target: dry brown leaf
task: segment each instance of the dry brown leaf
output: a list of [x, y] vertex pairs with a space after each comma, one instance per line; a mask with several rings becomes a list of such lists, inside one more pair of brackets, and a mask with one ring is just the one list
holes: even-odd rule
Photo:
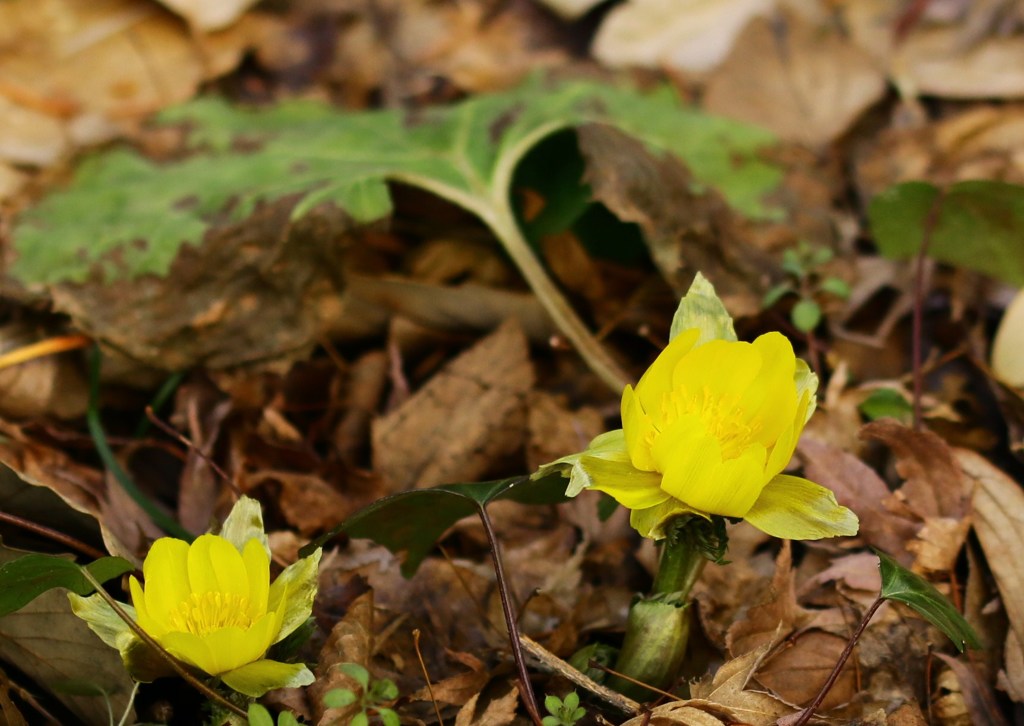
[[528, 398], [528, 413], [527, 469], [533, 471], [543, 464], [584, 449], [590, 441], [604, 430], [603, 418], [595, 408], [583, 408], [573, 411], [568, 409], [561, 398], [542, 391], [533, 391]]
[[592, 52], [599, 61], [610, 66], [644, 66], [654, 68], [669, 67], [696, 73], [705, 72], [715, 67], [726, 58], [744, 27], [753, 18], [767, 14], [775, 7], [775, 0], [631, 0], [616, 7], [605, 18], [595, 39]]
[[[832, 671], [847, 643], [847, 638], [820, 631], [814, 630], [798, 636], [794, 641], [779, 648], [757, 671], [756, 679], [777, 694], [786, 702], [806, 706], [817, 694]], [[826, 711], [850, 701], [858, 691], [855, 669], [852, 663], [848, 662], [823, 702], [820, 710]]]
[[345, 688], [359, 692], [359, 684], [336, 667], [344, 663], [355, 663], [369, 670], [374, 649], [374, 594], [370, 590], [352, 602], [344, 617], [335, 624], [321, 650], [315, 671], [316, 679], [307, 689], [307, 699], [311, 705], [316, 723], [324, 726], [335, 723], [345, 723], [344, 719], [354, 714], [358, 705], [346, 708], [324, 708], [323, 696], [333, 688]]
[[513, 685], [507, 693], [490, 701], [479, 715], [476, 711], [479, 698], [479, 694], [473, 696], [460, 710], [456, 717], [455, 726], [507, 726], [515, 721], [519, 700], [518, 689]]
[[[49, 416], [65, 419], [75, 418], [85, 413], [88, 401], [88, 386], [79, 357], [74, 354], [49, 355], [0, 370], [0, 414], [6, 417], [18, 419], [34, 419]], [[21, 346], [37, 342], [41, 335], [17, 324], [0, 327], [0, 352], [8, 352]]]
[[759, 603], [748, 610], [745, 618], [734, 623], [727, 633], [726, 643], [730, 654], [736, 656], [755, 650], [763, 646], [773, 647], [782, 639], [807, 624], [812, 615], [797, 603], [795, 589], [795, 575], [792, 565], [791, 545], [785, 541], [776, 561], [776, 570], [766, 596]]
[[263, 21], [254, 19], [223, 33], [212, 35], [199, 46], [177, 19], [145, 0], [98, 0], [90, 3], [73, 0], [13, 0], [0, 4], [0, 120], [0, 155], [15, 162], [47, 166], [77, 144], [95, 144], [119, 133], [118, 125], [192, 96], [201, 82], [234, 68], [244, 51], [258, 36]]
[[936, 435], [926, 431], [916, 432], [901, 425], [890, 419], [884, 419], [865, 425], [862, 431], [862, 437], [884, 443], [893, 453], [896, 458], [896, 471], [906, 481], [899, 491], [907, 505], [922, 520], [940, 517], [961, 519], [969, 513], [972, 485], [963, 476], [948, 445]]
[[797, 449], [805, 464], [805, 473], [808, 478], [834, 491], [838, 501], [857, 512], [861, 521], [859, 536], [872, 545], [888, 553], [906, 565], [910, 564], [912, 558], [905, 548], [906, 544], [916, 533], [917, 524], [904, 516], [889, 510], [884, 504], [891, 495], [887, 485], [873, 470], [856, 457], [827, 442], [811, 437], [802, 437]]
[[412, 700], [431, 701], [458, 706], [463, 706], [478, 697], [491, 678], [491, 674], [484, 663], [470, 653], [460, 653], [449, 651], [449, 656], [470, 670], [443, 679], [432, 684], [430, 688], [424, 687], [409, 696]]
[[691, 685], [692, 699], [684, 703], [712, 711], [726, 713], [733, 721], [756, 726], [770, 726], [783, 716], [793, 713], [794, 709], [768, 693], [745, 689], [754, 673], [761, 665], [768, 652], [766, 645], [724, 663], [712, 677], [707, 676], [700, 681]]
[[755, 19], [743, 31], [728, 58], [710, 77], [704, 98], [705, 107], [710, 111], [767, 127], [784, 139], [813, 146], [829, 143], [844, 133], [866, 109], [883, 97], [886, 89], [885, 79], [874, 61], [863, 51], [850, 43], [833, 27], [821, 26], [792, 15], [774, 21]]
[[357, 508], [358, 503], [346, 497], [319, 476], [285, 471], [263, 471], [247, 475], [239, 485], [245, 492], [263, 486], [280, 486], [280, 494], [274, 498], [288, 523], [298, 529], [300, 534], [307, 536], [323, 532], [339, 524]]
[[984, 723], [993, 726], [1009, 726], [1008, 722], [1002, 714], [993, 689], [979, 671], [977, 666], [964, 660], [941, 653], [936, 653], [936, 657], [946, 664], [954, 675], [959, 685], [959, 691], [973, 723], [979, 724]]
[[1015, 631], [1010, 631], [1007, 636], [1004, 648], [1004, 656], [1005, 668], [997, 674], [997, 686], [1016, 702], [1024, 702], [1024, 649]]
[[932, 517], [926, 519], [915, 539], [907, 543], [906, 549], [915, 555], [914, 570], [925, 574], [950, 572], [954, 567], [959, 554], [971, 525], [969, 518], [957, 519], [945, 517]]
[[938, 12], [915, 23], [908, 33], [901, 35], [893, 32], [905, 8], [888, 0], [859, 0], [843, 4], [844, 22], [856, 44], [870, 52], [905, 96], [926, 95], [950, 98], [1019, 98], [1024, 96], [1024, 40], [1019, 31], [1013, 34], [994, 32], [983, 25], [996, 23], [984, 16], [993, 12], [998, 4], [985, 2], [962, 3], [962, 11], [941, 19]]
[[[974, 528], [997, 586], [1016, 642], [1007, 641], [1007, 658], [1020, 656], [1020, 644], [1024, 642], [1024, 562], [1019, 555], [1024, 549], [1024, 493], [1019, 484], [978, 454], [967, 450], [957, 449], [953, 454], [965, 475], [977, 483], [973, 500], [974, 512]], [[1024, 695], [1024, 673], [1017, 662], [1012, 669], [1008, 668], [1002, 673], [1009, 693]]]
[[778, 275], [777, 265], [770, 255], [747, 242], [729, 205], [713, 190], [699, 188], [689, 170], [672, 156], [655, 157], [642, 143], [611, 127], [599, 125], [586, 125], [578, 129], [579, 147], [587, 165], [583, 180], [591, 186], [594, 199], [606, 205], [620, 220], [635, 223], [640, 227], [652, 258], [665, 280], [681, 295], [688, 289], [694, 273], [698, 270], [714, 283], [717, 292], [735, 316], [760, 312], [760, 303], [770, 281]]
[[515, 320], [510, 320], [446, 366], [400, 407], [375, 422], [372, 429], [374, 469], [383, 477], [390, 492], [454, 482], [480, 480], [500, 460], [519, 450], [523, 442], [526, 419], [526, 395], [533, 385], [534, 377], [523, 332]]

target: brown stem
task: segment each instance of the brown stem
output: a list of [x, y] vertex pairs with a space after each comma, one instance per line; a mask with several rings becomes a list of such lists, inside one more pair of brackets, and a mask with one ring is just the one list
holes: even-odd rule
[[110, 595], [85, 567], [79, 569], [85, 578], [91, 583], [101, 597], [137, 636], [154, 650], [158, 656], [168, 663], [175, 672], [201, 693], [238, 716], [247, 719], [247, 712], [232, 703], [219, 693], [202, 682], [189, 672], [187, 668], [169, 653], [163, 647], [135, 622], [114, 598]]
[[86, 556], [97, 559], [107, 556], [104, 552], [61, 532], [12, 514], [0, 512], [0, 521], [8, 523], [22, 529], [47, 538], [65, 545], [72, 549], [77, 551]]
[[153, 410], [152, 406], [147, 405], [145, 409], [145, 415], [150, 422], [166, 434], [174, 438], [204, 461], [231, 489], [237, 499], [243, 494], [233, 479], [204, 452], [188, 438], [160, 419]]
[[886, 601], [883, 597], [878, 597], [864, 615], [857, 629], [848, 642], [828, 678], [812, 702], [799, 714], [799, 718], [788, 726], [802, 726], [807, 723], [822, 703], [839, 676], [860, 637], [877, 610]]
[[913, 410], [913, 429], [920, 432], [922, 424], [922, 406], [921, 401], [923, 386], [922, 353], [923, 321], [924, 273], [927, 254], [938, 219], [945, 196], [945, 189], [940, 189], [930, 207], [923, 223], [921, 244], [916, 261], [912, 323]]
[[542, 726], [542, 719], [537, 706], [521, 646], [518, 625], [509, 595], [507, 581], [505, 576], [497, 538], [493, 526], [486, 509], [482, 504], [478, 504], [477, 509], [489, 543], [499, 593], [521, 690], [521, 698], [533, 723], [537, 726]]

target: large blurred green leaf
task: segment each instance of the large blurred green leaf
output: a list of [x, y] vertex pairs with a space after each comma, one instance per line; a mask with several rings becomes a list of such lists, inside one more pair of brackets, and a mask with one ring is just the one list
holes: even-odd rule
[[900, 259], [919, 254], [930, 215], [933, 226], [927, 254], [942, 262], [978, 271], [1018, 286], [1024, 286], [1024, 187], [1008, 183], [989, 181], [964, 181], [952, 185], [942, 194], [939, 188], [926, 182], [909, 182], [897, 185], [876, 196], [869, 206], [869, 217], [874, 238], [884, 256]]
[[781, 181], [781, 171], [757, 157], [758, 150], [774, 141], [769, 132], [683, 107], [669, 87], [649, 94], [586, 82], [552, 85], [538, 78], [506, 93], [479, 96], [452, 106], [409, 112], [390, 110], [346, 113], [316, 102], [298, 101], [260, 109], [244, 109], [215, 98], [201, 98], [162, 113], [161, 122], [187, 122], [195, 154], [161, 165], [123, 148], [95, 155], [81, 164], [71, 185], [22, 215], [15, 229], [14, 244], [18, 254], [10, 274], [27, 284], [84, 281], [98, 262], [108, 280], [165, 273], [182, 244], [198, 244], [212, 222], [244, 219], [256, 204], [298, 194], [302, 199], [294, 214], [301, 215], [320, 202], [334, 201], [358, 221], [375, 221], [391, 211], [386, 180], [397, 180], [425, 188], [470, 210], [490, 224], [507, 212], [509, 187], [517, 162], [540, 140], [559, 130], [593, 122], [614, 124], [657, 150], [681, 156], [701, 182], [717, 187], [739, 211], [756, 216], [771, 214], [761, 199]]
[[894, 559], [875, 549], [875, 553], [879, 558], [879, 564], [882, 582], [881, 597], [906, 604], [945, 633], [962, 653], [966, 646], [979, 650], [982, 645], [977, 635], [971, 626], [944, 596], [923, 578], [899, 565]]
[[477, 513], [490, 502], [504, 499], [531, 504], [552, 504], [566, 501], [564, 480], [559, 474], [535, 480], [519, 477], [487, 482], [444, 485], [438, 487], [401, 492], [374, 502], [350, 517], [331, 531], [305, 546], [300, 554], [304, 556], [341, 532], [353, 537], [370, 539], [385, 546], [394, 553], [406, 552], [401, 572], [407, 577], [412, 575], [443, 533], [459, 520]]

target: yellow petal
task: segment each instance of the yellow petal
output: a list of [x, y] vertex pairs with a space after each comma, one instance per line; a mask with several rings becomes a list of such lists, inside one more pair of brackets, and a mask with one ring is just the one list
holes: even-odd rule
[[755, 383], [743, 393], [742, 406], [746, 420], [757, 423], [755, 438], [766, 446], [771, 445], [790, 424], [799, 399], [793, 382], [796, 362], [791, 343], [781, 334], [772, 332], [758, 337], [752, 344], [763, 360]]
[[636, 387], [636, 394], [640, 401], [643, 409], [649, 414], [657, 418], [662, 396], [672, 389], [674, 372], [680, 360], [689, 354], [700, 336], [700, 330], [694, 328], [679, 333], [657, 357], [641, 378]]
[[282, 624], [274, 642], [280, 641], [307, 620], [311, 613], [313, 601], [316, 595], [318, 578], [318, 565], [322, 552], [319, 548], [312, 554], [288, 566], [278, 577], [270, 587], [268, 599], [268, 610], [282, 612]]
[[770, 480], [781, 472], [788, 464], [791, 459], [806, 420], [806, 410], [810, 403], [809, 393], [805, 392], [796, 410], [794, 417], [789, 426], [780, 433], [774, 447], [771, 452], [765, 471], [766, 479]]
[[269, 559], [263, 544], [259, 539], [250, 539], [246, 544], [242, 552], [242, 558], [244, 562], [249, 586], [249, 613], [251, 618], [255, 619], [267, 612], [267, 605], [270, 582]]
[[785, 475], [779, 475], [766, 485], [760, 496], [745, 517], [748, 522], [767, 534], [785, 539], [807, 540], [838, 536], [851, 536], [857, 533], [859, 525], [856, 515], [848, 509], [838, 504], [832, 492], [826, 488], [803, 478]]
[[129, 579], [129, 586], [132, 603], [134, 604], [136, 613], [136, 620], [141, 628], [153, 637], [157, 638], [167, 630], [167, 625], [162, 621], [155, 620], [149, 611], [146, 601], [146, 596], [142, 587], [135, 577], [131, 576]]
[[196, 593], [215, 592], [235, 594], [242, 597], [249, 597], [249, 581], [242, 555], [229, 540], [210, 534], [204, 534], [197, 538], [188, 549], [188, 575], [192, 590]]
[[801, 359], [797, 359], [794, 377], [794, 382], [798, 399], [802, 397], [805, 392], [809, 394], [809, 405], [807, 409], [803, 423], [810, 419], [816, 408], [816, 394], [818, 386], [818, 377], [810, 368], [806, 362]]
[[651, 454], [649, 441], [656, 430], [631, 386], [627, 385], [623, 392], [620, 408], [625, 440], [625, 446], [634, 467], [646, 471], [654, 471], [656, 467]]
[[694, 350], [678, 363], [675, 369], [672, 380], [672, 387], [692, 395], [717, 399], [740, 397], [753, 384], [761, 371], [762, 361], [760, 352], [750, 343], [714, 340]]
[[580, 467], [584, 469], [591, 484], [589, 488], [604, 492], [615, 498], [618, 503], [630, 509], [650, 507], [665, 501], [670, 496], [661, 489], [662, 476], [658, 473], [638, 470], [625, 457], [621, 460], [585, 456], [581, 458]]
[[670, 495], [687, 502], [686, 494], [695, 486], [700, 486], [709, 479], [714, 469], [722, 460], [721, 447], [718, 440], [708, 432], [703, 420], [698, 414], [688, 414], [680, 417], [656, 439], [652, 452], [659, 471], [663, 473], [662, 487]]
[[213, 653], [206, 639], [192, 633], [179, 631], [166, 633], [158, 639], [161, 645], [175, 657], [211, 675], [219, 674], [221, 663], [220, 656]]
[[262, 697], [268, 691], [279, 688], [296, 688], [311, 685], [314, 681], [314, 674], [303, 664], [289, 664], [265, 659], [248, 664], [221, 675], [222, 681], [235, 691], [254, 698]]
[[182, 540], [164, 537], [155, 541], [145, 559], [143, 569], [145, 578], [144, 605], [143, 598], [133, 599], [137, 607], [145, 607], [152, 623], [156, 623], [166, 630], [168, 615], [179, 603], [188, 598], [191, 591], [187, 565], [190, 545]]
[[764, 470], [767, 453], [761, 445], [750, 445], [740, 456], [699, 468], [686, 466], [682, 462], [674, 465], [666, 472], [663, 486], [676, 497], [697, 511], [731, 517], [743, 517], [759, 497], [764, 483]]

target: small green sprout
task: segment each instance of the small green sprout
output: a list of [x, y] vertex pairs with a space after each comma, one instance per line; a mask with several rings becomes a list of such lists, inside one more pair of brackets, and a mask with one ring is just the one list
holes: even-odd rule
[[394, 682], [389, 679], [372, 679], [368, 670], [357, 663], [343, 663], [337, 667], [361, 686], [360, 694], [349, 689], [339, 688], [330, 689], [324, 696], [323, 703], [328, 708], [345, 708], [354, 704], [359, 707], [359, 711], [347, 721], [350, 726], [370, 726], [371, 711], [384, 726], [400, 726], [400, 720], [396, 712], [385, 705], [394, 701], [398, 696], [398, 689]]
[[562, 699], [552, 695], [547, 695], [544, 702], [545, 708], [551, 714], [542, 718], [543, 726], [573, 726], [586, 715], [586, 711], [579, 704], [579, 695], [574, 691], [569, 693]]
[[843, 300], [850, 296], [850, 287], [838, 277], [821, 275], [820, 268], [829, 262], [834, 256], [831, 249], [824, 247], [814, 247], [804, 241], [800, 241], [795, 249], [791, 248], [784, 251], [781, 267], [791, 278], [771, 288], [762, 300], [762, 307], [768, 308], [775, 304], [782, 297], [791, 293], [798, 295], [799, 299], [790, 311], [790, 319], [795, 327], [805, 333], [813, 331], [822, 320], [822, 309], [816, 298], [822, 295], [827, 294]]
[[[275, 722], [272, 716], [265, 707], [257, 703], [250, 703], [248, 710], [248, 718], [250, 726], [274, 726]], [[277, 726], [299, 726], [299, 723], [295, 716], [289, 711], [283, 711], [279, 713], [276, 722]]]

